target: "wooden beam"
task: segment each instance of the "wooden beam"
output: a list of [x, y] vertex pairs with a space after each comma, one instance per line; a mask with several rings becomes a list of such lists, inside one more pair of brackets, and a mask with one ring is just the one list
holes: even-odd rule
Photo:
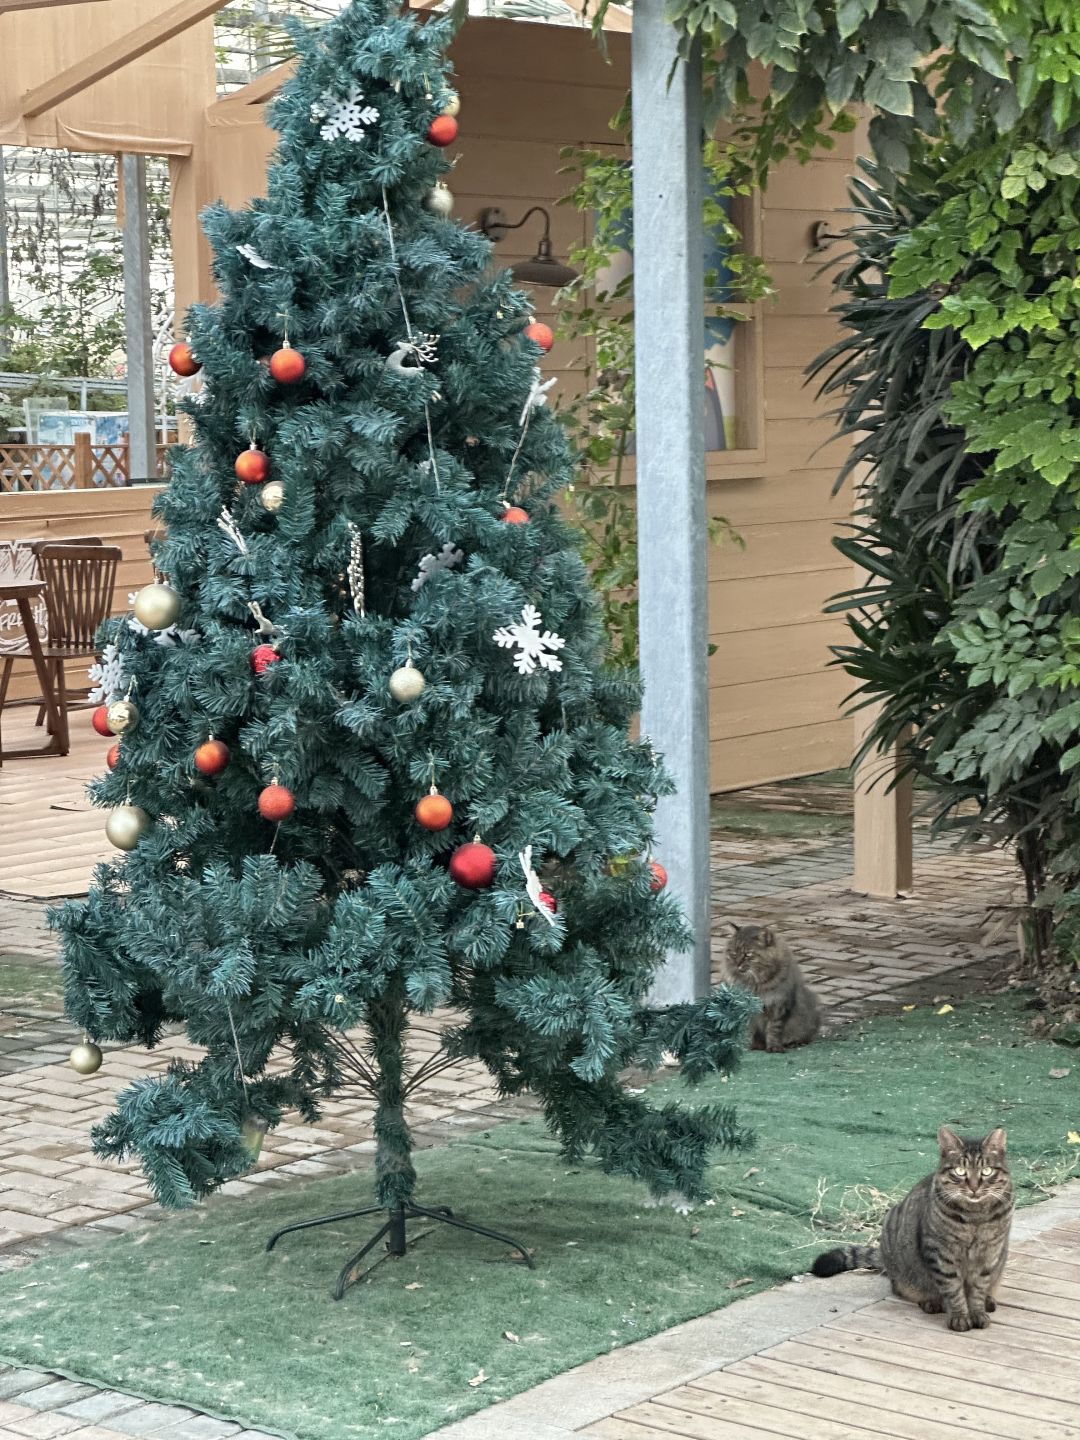
[[214, 112], [230, 111], [264, 103], [272, 99], [296, 72], [298, 60], [292, 59], [268, 70], [247, 84], [217, 101], [211, 106], [208, 113], [212, 116]]
[[181, 2], [51, 78], [24, 95], [20, 111], [27, 118], [33, 118], [56, 106], [221, 9], [226, 0], [181, 0]]
[[33, 9], [52, 8], [77, 4], [94, 3], [100, 3], [100, 0], [0, 0], [0, 15], [9, 12]]
[[[852, 888], [857, 893], [879, 898], [892, 899], [911, 893], [913, 885], [912, 802], [912, 776], [908, 774], [898, 780], [903, 764], [903, 744], [898, 744], [885, 751], [871, 751], [857, 767], [854, 779], [854, 867]], [[855, 712], [855, 744], [860, 748], [877, 715], [877, 706]]]

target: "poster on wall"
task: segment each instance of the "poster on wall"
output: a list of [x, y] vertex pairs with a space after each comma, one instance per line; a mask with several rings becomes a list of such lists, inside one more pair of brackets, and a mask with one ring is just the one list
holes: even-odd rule
[[[735, 448], [737, 443], [736, 370], [736, 320], [707, 313], [705, 317], [705, 341], [703, 372], [705, 408], [705, 453], [713, 453]], [[732, 293], [733, 275], [728, 262], [728, 249], [712, 234], [706, 232], [704, 262], [710, 308], [723, 303]], [[632, 216], [625, 214], [618, 228], [624, 248], [614, 255], [608, 266], [598, 273], [595, 284], [597, 292], [610, 292], [633, 272]], [[730, 198], [717, 196], [717, 201], [730, 217]], [[635, 454], [634, 437], [631, 433], [627, 441], [626, 454]]]
[[[26, 583], [40, 578], [35, 555], [25, 542], [0, 542], [0, 584]], [[24, 629], [16, 600], [0, 600], [0, 655], [16, 653], [24, 649]], [[48, 615], [43, 594], [30, 599], [36, 629], [43, 644], [48, 638]]]

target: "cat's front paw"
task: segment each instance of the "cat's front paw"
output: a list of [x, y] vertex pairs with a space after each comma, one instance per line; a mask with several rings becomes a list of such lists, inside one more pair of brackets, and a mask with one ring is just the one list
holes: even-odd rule
[[939, 1299], [926, 1299], [919, 1302], [919, 1307], [924, 1313], [933, 1315], [943, 1313], [945, 1308], [943, 1302]]
[[973, 1321], [971, 1317], [966, 1313], [953, 1313], [949, 1315], [948, 1324], [950, 1330], [963, 1333], [969, 1331], [973, 1326]]
[[782, 1041], [767, 1041], [765, 1048], [768, 1053], [782, 1053], [785, 1047]]
[[997, 1308], [996, 1302], [993, 1297], [988, 1297], [985, 1303], [985, 1309], [988, 1314], [991, 1314], [995, 1312]]
[[989, 1315], [984, 1311], [972, 1311], [970, 1317], [971, 1327], [977, 1329], [986, 1329], [990, 1324]]

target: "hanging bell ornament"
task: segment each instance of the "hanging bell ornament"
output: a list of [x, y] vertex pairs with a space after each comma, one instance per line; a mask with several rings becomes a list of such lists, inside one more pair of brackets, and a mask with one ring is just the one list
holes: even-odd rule
[[144, 587], [136, 595], [133, 607], [135, 618], [148, 629], [160, 631], [168, 628], [177, 622], [181, 608], [181, 597], [171, 585], [156, 583]]
[[419, 698], [423, 691], [426, 683], [423, 674], [411, 662], [393, 671], [389, 681], [389, 689], [393, 698], [401, 703], [409, 703]]
[[112, 845], [124, 851], [132, 851], [149, 828], [151, 823], [150, 816], [139, 806], [125, 805], [117, 808], [110, 813], [106, 825], [106, 835]]
[[303, 378], [306, 371], [306, 363], [301, 353], [286, 342], [282, 347], [271, 356], [269, 363], [269, 370], [274, 379], [282, 384], [296, 384]]
[[251, 1157], [253, 1164], [259, 1158], [265, 1136], [268, 1130], [268, 1123], [265, 1118], [251, 1112], [246, 1112], [243, 1118], [241, 1126], [241, 1141]]
[[275, 513], [281, 509], [285, 496], [284, 483], [278, 480], [273, 480], [265, 484], [260, 491], [259, 499], [264, 508], [271, 513]]
[[237, 457], [234, 468], [237, 476], [245, 485], [264, 484], [270, 475], [270, 459], [253, 440], [249, 448]]
[[110, 729], [114, 735], [122, 735], [135, 729], [139, 723], [141, 716], [137, 705], [129, 699], [122, 699], [109, 706], [107, 712], [107, 718]]
[[85, 1038], [84, 1041], [74, 1047], [69, 1053], [69, 1065], [78, 1073], [82, 1075], [90, 1075], [96, 1072], [101, 1066], [103, 1058], [101, 1049], [94, 1043]]
[[202, 368], [201, 364], [194, 355], [191, 345], [187, 342], [179, 342], [171, 348], [168, 358], [169, 365], [176, 374], [184, 378], [190, 378], [199, 372]]
[[454, 196], [446, 185], [439, 183], [427, 192], [423, 200], [423, 206], [430, 213], [445, 218], [450, 216], [454, 207]]

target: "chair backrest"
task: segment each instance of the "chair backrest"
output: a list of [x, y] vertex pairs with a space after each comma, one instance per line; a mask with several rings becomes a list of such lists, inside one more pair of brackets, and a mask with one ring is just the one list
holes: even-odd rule
[[111, 611], [118, 564], [122, 556], [121, 548], [99, 544], [45, 544], [38, 549], [38, 561], [46, 587], [46, 601], [49, 617], [50, 645], [67, 647], [88, 654], [95, 653], [97, 629]]
[[57, 540], [51, 539], [40, 539], [24, 542], [27, 548], [37, 555], [43, 546], [101, 546], [104, 542], [100, 537], [81, 536]]

